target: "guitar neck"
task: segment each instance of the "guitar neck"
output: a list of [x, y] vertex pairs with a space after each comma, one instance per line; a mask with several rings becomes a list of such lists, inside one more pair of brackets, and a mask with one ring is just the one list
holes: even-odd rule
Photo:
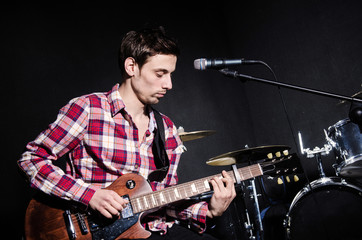
[[[172, 186], [159, 191], [157, 191], [142, 195], [131, 198], [130, 201], [133, 209], [133, 213], [138, 213], [163, 206], [177, 201], [199, 195], [206, 192], [211, 191], [211, 186], [209, 182], [212, 178], [217, 177], [222, 178], [222, 174], [217, 174], [212, 176], [211, 176], [181, 184]], [[237, 169], [242, 181], [256, 177], [262, 175], [263, 173], [261, 166], [257, 164]], [[236, 179], [233, 171], [229, 171], [228, 174], [233, 180], [236, 184]]]

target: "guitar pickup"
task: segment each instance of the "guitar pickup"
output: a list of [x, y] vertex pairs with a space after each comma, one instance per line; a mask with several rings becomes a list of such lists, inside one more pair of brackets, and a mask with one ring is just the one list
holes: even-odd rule
[[125, 199], [129, 201], [128, 202], [125, 208], [121, 211], [121, 215], [123, 219], [127, 218], [132, 217], [134, 216], [132, 207], [130, 199], [128, 195], [123, 195], [125, 196], [121, 196]]

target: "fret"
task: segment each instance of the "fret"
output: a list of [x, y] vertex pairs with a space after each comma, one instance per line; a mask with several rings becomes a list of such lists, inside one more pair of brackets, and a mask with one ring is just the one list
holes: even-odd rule
[[204, 185], [205, 189], [210, 190], [211, 189], [210, 186], [209, 181], [205, 179], [204, 181]]
[[144, 196], [143, 199], [145, 207], [145, 208], [149, 208], [148, 202], [146, 196]]
[[177, 188], [175, 188], [174, 191], [176, 197], [177, 198], [175, 199], [180, 198], [180, 196]]
[[172, 200], [173, 195], [172, 190], [174, 188], [169, 188], [171, 189], [166, 189], [164, 192], [166, 204], [167, 203], [173, 202], [173, 198]]
[[[136, 197], [130, 200], [134, 211], [136, 213], [155, 208], [168, 204], [173, 202], [200, 194], [211, 190], [211, 184], [209, 183], [210, 179], [217, 177], [218, 178], [223, 178], [222, 174], [218, 174], [209, 177], [169, 187], [159, 191]], [[259, 164], [254, 165], [245, 167], [238, 169], [239, 174], [242, 181], [255, 177], [262, 175], [262, 170]], [[234, 183], [236, 182], [233, 170], [226, 173], [233, 179]]]
[[140, 203], [139, 198], [136, 199], [138, 209], [140, 210], [138, 211], [142, 211], [142, 208]]
[[155, 198], [153, 194], [149, 195], [151, 196], [153, 207], [156, 207], [157, 205]]
[[160, 203], [163, 204], [166, 202], [164, 196], [162, 192], [160, 192], [159, 195]]
[[183, 187], [179, 187], [179, 188], [182, 198], [187, 198], [188, 197], [186, 189]]
[[189, 186], [191, 187], [191, 191], [194, 193], [198, 193], [197, 192], [196, 188], [195, 183], [193, 183]]

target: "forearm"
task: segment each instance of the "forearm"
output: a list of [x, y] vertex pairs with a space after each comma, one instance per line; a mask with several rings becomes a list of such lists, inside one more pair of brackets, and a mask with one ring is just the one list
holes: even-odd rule
[[88, 184], [81, 180], [64, 173], [62, 169], [54, 165], [53, 162], [58, 160], [63, 155], [71, 151], [80, 144], [84, 135], [87, 124], [88, 116], [86, 110], [88, 104], [82, 99], [74, 99], [61, 109], [55, 122], [50, 125], [47, 129], [41, 132], [35, 140], [27, 144], [26, 149], [18, 163], [19, 167], [26, 175], [32, 187], [40, 190], [48, 194], [57, 196], [64, 199], [78, 201], [87, 204], [94, 193], [94, 189]]
[[29, 181], [31, 187], [40, 190], [49, 195], [53, 195], [64, 199], [77, 201], [87, 205], [94, 193], [95, 189], [90, 185], [80, 179], [76, 179], [69, 175], [64, 173], [62, 169], [54, 165], [53, 162], [57, 158], [49, 154], [47, 150], [38, 146], [34, 142], [27, 144], [27, 150], [22, 156], [18, 163], [19, 168], [23, 171]]

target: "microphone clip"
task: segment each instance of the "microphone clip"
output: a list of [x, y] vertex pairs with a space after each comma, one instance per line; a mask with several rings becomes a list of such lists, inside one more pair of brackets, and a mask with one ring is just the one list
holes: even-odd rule
[[238, 76], [238, 72], [235, 70], [230, 70], [227, 68], [223, 68], [225, 69], [220, 69], [219, 72], [228, 77], [230, 77], [237, 78]]

